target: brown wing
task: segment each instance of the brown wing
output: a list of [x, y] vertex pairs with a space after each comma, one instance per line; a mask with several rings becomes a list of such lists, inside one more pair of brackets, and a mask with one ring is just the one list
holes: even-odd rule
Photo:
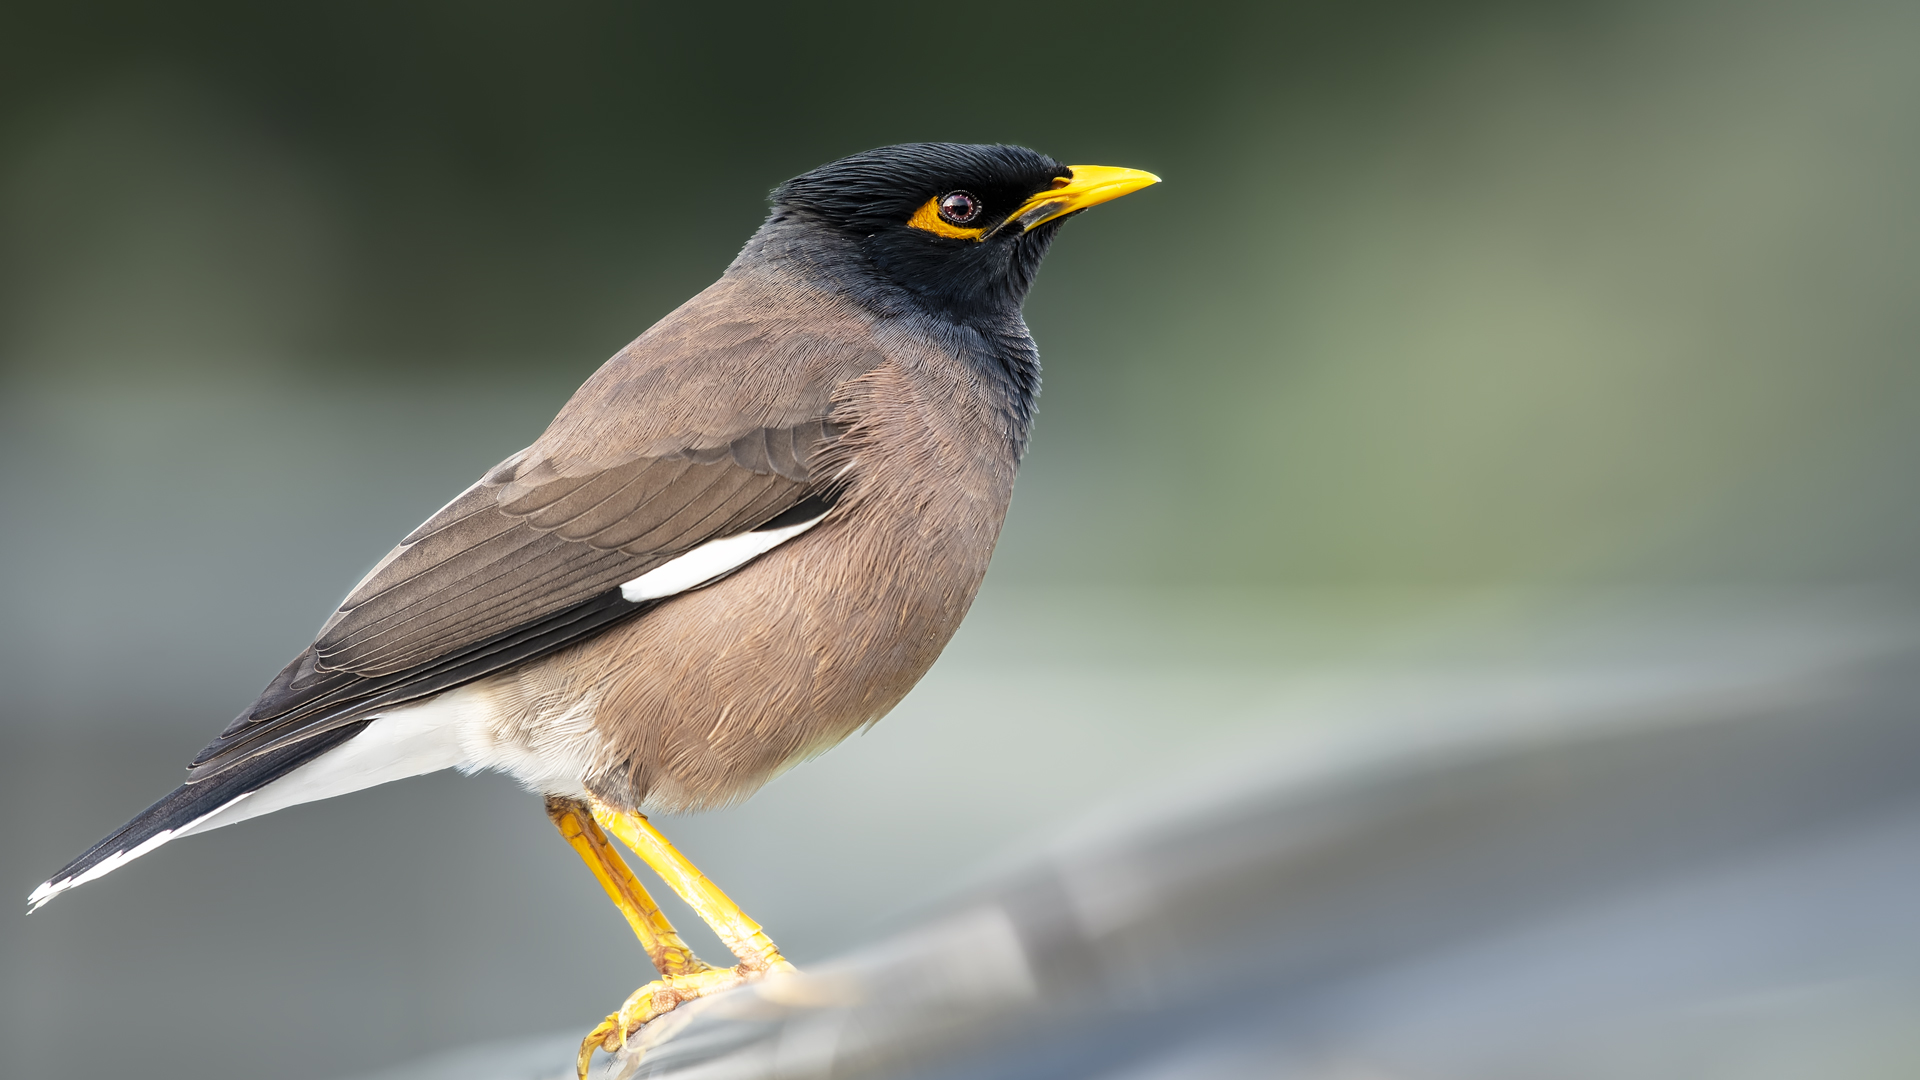
[[590, 598], [633, 578], [709, 540], [755, 528], [794, 505], [817, 485], [808, 467], [828, 435], [822, 419], [793, 428], [755, 430], [717, 447], [635, 460], [570, 476], [544, 461], [528, 466], [512, 458], [417, 529], [349, 595], [312, 645], [320, 668], [376, 677], [400, 671]]
[[798, 428], [756, 430], [718, 448], [645, 458], [578, 476], [561, 475], [515, 456], [416, 529], [350, 594], [316, 639], [193, 764], [200, 775], [397, 703], [418, 699], [552, 650], [654, 606], [624, 601], [617, 587], [703, 543], [753, 529], [810, 503], [826, 509], [832, 488], [809, 468], [835, 433], [825, 422], [816, 420]]
[[501, 464], [408, 536], [351, 592], [317, 637], [196, 760], [189, 772], [190, 783], [280, 746], [359, 721], [385, 707], [430, 695], [561, 647], [658, 604], [625, 602], [617, 587], [705, 542], [760, 527], [788, 513], [830, 506], [833, 480], [823, 469], [839, 431], [830, 420], [835, 389], [883, 359], [861, 327], [834, 326], [802, 297], [774, 296], [796, 310], [784, 319], [778, 309], [752, 322], [717, 317], [731, 304], [769, 305], [767, 298], [741, 297], [742, 283], [726, 279], [652, 329], [590, 379], [539, 442]]

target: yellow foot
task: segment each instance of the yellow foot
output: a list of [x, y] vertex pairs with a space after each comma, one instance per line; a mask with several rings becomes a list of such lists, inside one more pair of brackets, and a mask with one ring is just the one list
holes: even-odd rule
[[694, 972], [666, 975], [637, 989], [614, 1014], [610, 1014], [583, 1039], [577, 1058], [578, 1080], [586, 1080], [592, 1055], [596, 1049], [612, 1053], [625, 1048], [628, 1040], [648, 1022], [689, 1001], [714, 994], [772, 974], [790, 973], [796, 969], [776, 953], [770, 965], [750, 968], [745, 963], [731, 968], [707, 968]]

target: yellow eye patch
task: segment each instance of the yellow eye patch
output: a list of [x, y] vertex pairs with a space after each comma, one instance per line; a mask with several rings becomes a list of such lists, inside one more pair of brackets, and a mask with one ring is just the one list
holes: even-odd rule
[[985, 229], [977, 227], [963, 227], [952, 224], [941, 217], [939, 210], [941, 196], [936, 196], [918, 208], [907, 222], [909, 227], [947, 238], [979, 241]]

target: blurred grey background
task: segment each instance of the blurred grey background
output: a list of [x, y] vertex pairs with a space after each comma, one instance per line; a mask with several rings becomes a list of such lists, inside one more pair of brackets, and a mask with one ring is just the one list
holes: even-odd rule
[[[598, 362], [716, 275], [759, 221], [770, 186], [820, 162], [877, 144], [925, 138], [1020, 141], [1067, 160], [1153, 169], [1170, 182], [1072, 224], [1027, 305], [1048, 380], [1035, 442], [986, 591], [943, 665], [888, 721], [734, 810], [666, 826], [803, 964], [860, 943], [1098, 805], [1141, 801], [1292, 726], [1396, 715], [1433, 729], [1495, 701], [1551, 718], [1616, 698], [1846, 656], [1907, 635], [1920, 586], [1920, 200], [1920, 7], [1896, 3], [1680, 3], [1072, 5], [13, 4], [0, 39], [0, 894], [17, 896], [176, 782], [185, 760], [305, 642], [338, 597], [392, 542], [490, 465], [527, 442]], [[292, 811], [171, 847], [31, 917], [0, 916], [0, 1073], [208, 1077], [339, 1077], [481, 1038], [584, 1028], [646, 977], [644, 958], [529, 796], [501, 779], [435, 776]]]

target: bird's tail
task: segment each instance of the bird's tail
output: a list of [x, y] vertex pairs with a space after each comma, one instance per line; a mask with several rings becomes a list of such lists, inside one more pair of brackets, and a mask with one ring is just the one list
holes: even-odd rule
[[366, 721], [340, 727], [241, 762], [213, 776], [178, 787], [67, 865], [31, 893], [29, 912], [37, 909], [64, 891], [100, 877], [178, 837], [187, 834], [214, 815], [361, 732]]

